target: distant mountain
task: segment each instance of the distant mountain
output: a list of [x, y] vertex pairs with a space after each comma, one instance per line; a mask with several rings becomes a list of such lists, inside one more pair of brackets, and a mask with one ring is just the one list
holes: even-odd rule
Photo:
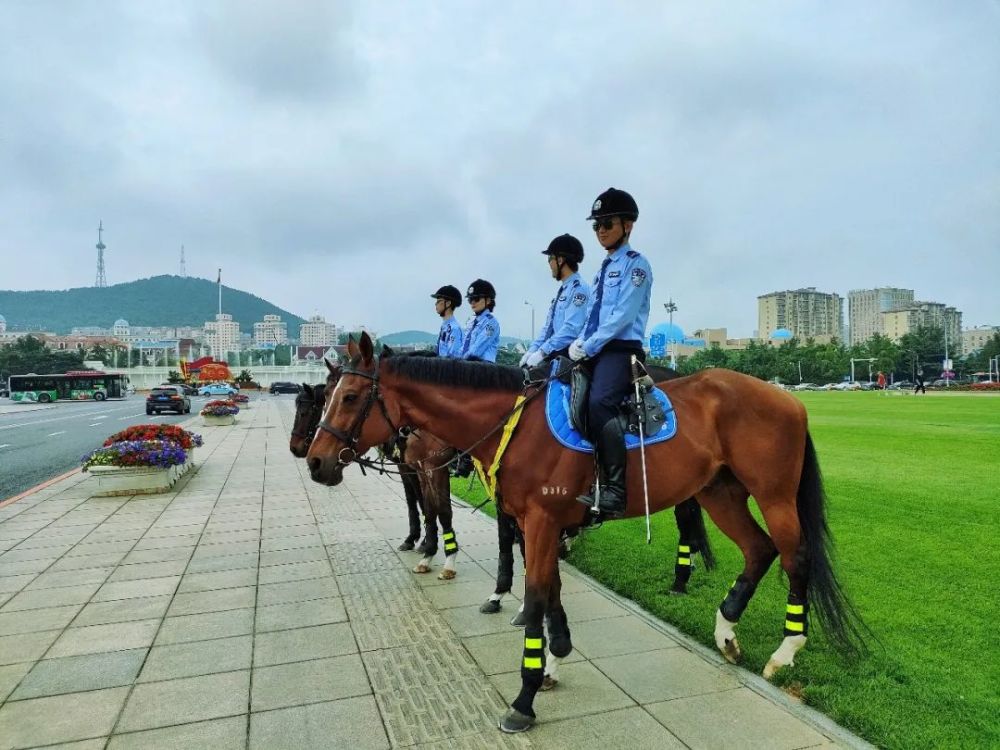
[[[218, 286], [211, 280], [170, 275], [163, 275], [102, 288], [88, 287], [57, 291], [18, 291], [0, 290], [0, 313], [6, 318], [8, 330], [39, 329], [65, 334], [77, 326], [97, 326], [110, 329], [117, 319], [123, 318], [133, 326], [201, 326], [207, 321], [214, 320], [218, 304]], [[257, 296], [223, 285], [223, 311], [232, 315], [243, 331], [252, 332], [254, 322], [261, 321], [264, 314], [277, 314], [288, 324], [288, 335], [295, 337], [303, 319]]]
[[[409, 330], [378, 336], [378, 342], [391, 346], [416, 345], [425, 345], [433, 347], [437, 341], [437, 336], [436, 334], [418, 330]], [[524, 343], [523, 340], [513, 337], [501, 336], [500, 342], [502, 346], [514, 345]]]

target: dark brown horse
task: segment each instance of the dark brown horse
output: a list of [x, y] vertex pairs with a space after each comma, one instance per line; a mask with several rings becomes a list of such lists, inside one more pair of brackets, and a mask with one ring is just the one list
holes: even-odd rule
[[[676, 410], [680, 430], [674, 439], [646, 448], [651, 511], [660, 511], [695, 495], [720, 529], [740, 547], [746, 565], [720, 607], [716, 619], [716, 643], [729, 659], [740, 656], [734, 629], [756, 586], [777, 556], [790, 584], [782, 642], [765, 667], [765, 677], [792, 663], [796, 652], [806, 644], [808, 606], [814, 606], [830, 642], [847, 650], [863, 644], [862, 627], [834, 577], [820, 473], [803, 406], [793, 397], [759, 380], [724, 369], [713, 369], [663, 384]], [[383, 441], [404, 425], [428, 430], [485, 462], [492, 459], [500, 437], [497, 428], [511, 412], [516, 395], [525, 393], [529, 398], [500, 472], [498, 488], [503, 508], [517, 519], [526, 541], [525, 634], [519, 694], [499, 723], [506, 732], [526, 731], [534, 721], [533, 699], [542, 685], [546, 665], [544, 615], [549, 622], [549, 658], [564, 658], [572, 648], [566, 616], [561, 604], [557, 554], [559, 529], [581, 524], [587, 511], [575, 499], [590, 489], [594, 470], [590, 456], [563, 448], [549, 435], [542, 399], [532, 398], [519, 369], [447, 359], [376, 356], [369, 336], [349, 345], [351, 361], [330, 398], [307, 459], [313, 479], [331, 486], [342, 481], [344, 467], [371, 446]], [[643, 514], [641, 462], [630, 459], [627, 470], [628, 516]], [[770, 531], [769, 537], [750, 514], [747, 501], [752, 494]]]

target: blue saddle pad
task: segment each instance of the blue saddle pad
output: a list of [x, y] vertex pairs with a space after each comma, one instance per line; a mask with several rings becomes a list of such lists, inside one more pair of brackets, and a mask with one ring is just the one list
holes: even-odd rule
[[[552, 434], [561, 445], [570, 449], [587, 453], [593, 452], [593, 446], [587, 439], [572, 427], [570, 419], [570, 386], [557, 380], [551, 380], [547, 389], [545, 409], [547, 423]], [[645, 445], [650, 445], [668, 440], [676, 435], [677, 429], [676, 413], [667, 395], [657, 387], [652, 390], [664, 411], [665, 421], [657, 433], [645, 436]], [[626, 448], [631, 450], [639, 447], [639, 437], [627, 431], [625, 438]]]

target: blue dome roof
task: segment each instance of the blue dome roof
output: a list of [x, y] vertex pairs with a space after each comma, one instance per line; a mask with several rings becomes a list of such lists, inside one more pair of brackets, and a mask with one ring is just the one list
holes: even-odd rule
[[770, 335], [770, 339], [790, 339], [794, 337], [794, 334], [789, 330], [785, 328], [780, 328], [773, 331]]
[[660, 334], [664, 336], [666, 342], [683, 342], [685, 338], [683, 331], [679, 325], [668, 323], [660, 323], [653, 327], [649, 333], [650, 337], [654, 335]]
[[119, 319], [114, 322], [114, 327], [129, 327], [129, 324], [127, 320], [123, 319]]

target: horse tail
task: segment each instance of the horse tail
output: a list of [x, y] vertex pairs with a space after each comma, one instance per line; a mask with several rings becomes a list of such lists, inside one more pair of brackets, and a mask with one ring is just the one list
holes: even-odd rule
[[845, 594], [833, 571], [833, 542], [826, 516], [826, 497], [820, 469], [811, 435], [807, 431], [804, 452], [804, 458], [797, 496], [797, 508], [803, 539], [800, 556], [804, 551], [808, 566], [807, 596], [810, 606], [814, 607], [827, 637], [838, 650], [847, 655], [859, 655], [867, 651], [866, 638], [872, 634]]
[[705, 564], [706, 570], [711, 570], [715, 568], [716, 564], [716, 559], [712, 550], [705, 526], [703, 510], [695, 498], [690, 498], [687, 502], [691, 502], [698, 511], [692, 514], [691, 525], [689, 529], [692, 541], [697, 547], [701, 554], [703, 563]]

